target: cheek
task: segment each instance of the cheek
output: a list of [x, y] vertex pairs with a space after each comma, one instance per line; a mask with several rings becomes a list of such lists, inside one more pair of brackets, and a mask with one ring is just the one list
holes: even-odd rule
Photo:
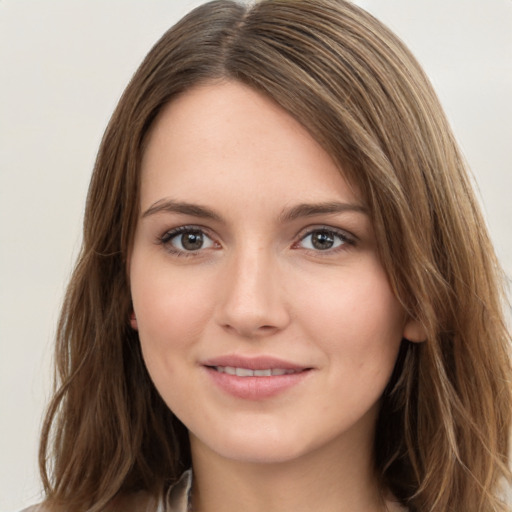
[[308, 294], [295, 289], [294, 295], [299, 298], [297, 315], [310, 337], [323, 345], [333, 357], [339, 356], [345, 358], [349, 356], [354, 364], [361, 364], [375, 357], [388, 359], [393, 362], [402, 338], [403, 318], [402, 308], [390, 288], [385, 274], [379, 263], [370, 260], [358, 269], [349, 269], [327, 279], [306, 279], [301, 283], [308, 286]]
[[149, 261], [146, 257], [132, 262], [130, 275], [133, 306], [137, 319], [139, 336], [143, 358], [148, 371], [155, 386], [164, 400], [170, 408], [180, 410], [184, 406], [183, 401], [195, 391], [186, 388], [187, 372], [195, 365], [194, 348], [200, 338], [209, 317], [209, 299], [201, 282], [187, 278], [186, 272], [170, 269], [165, 263], [161, 265], [139, 265], [139, 262]]
[[173, 353], [190, 345], [200, 334], [209, 315], [210, 303], [207, 292], [200, 279], [194, 280], [187, 279], [187, 273], [171, 270], [164, 265], [151, 268], [140, 265], [136, 259], [132, 264], [131, 271], [131, 288], [134, 311], [136, 315], [140, 340], [145, 356], [150, 360], [154, 355], [165, 360], [170, 360]]

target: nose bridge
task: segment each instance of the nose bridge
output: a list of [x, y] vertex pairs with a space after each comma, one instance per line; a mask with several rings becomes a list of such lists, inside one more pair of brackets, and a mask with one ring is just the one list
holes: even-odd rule
[[288, 316], [282, 295], [282, 276], [279, 271], [277, 259], [272, 250], [255, 241], [250, 244], [246, 244], [237, 251], [234, 251], [226, 267], [223, 302], [220, 308], [220, 320], [223, 326], [236, 331], [243, 336], [253, 336], [274, 331], [283, 328], [288, 320]]

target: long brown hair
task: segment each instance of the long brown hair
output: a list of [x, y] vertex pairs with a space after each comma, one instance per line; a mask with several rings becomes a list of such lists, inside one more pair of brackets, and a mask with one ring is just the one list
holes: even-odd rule
[[97, 158], [87, 200], [82, 249], [69, 286], [57, 334], [55, 395], [50, 405], [42, 433], [40, 464], [49, 510], [100, 511], [117, 496], [143, 489], [156, 497], [191, 464], [186, 430], [159, 397], [143, 364], [137, 333], [129, 327], [130, 291], [125, 267], [139, 210], [139, 167], [148, 131], [164, 105], [194, 85], [218, 79], [238, 80], [267, 95], [304, 125], [363, 194], [371, 214], [381, 258], [394, 291], [409, 315], [421, 321], [428, 339], [419, 345], [403, 340], [393, 376], [383, 396], [375, 442], [375, 464], [381, 483], [412, 511], [483, 511], [508, 510], [499, 498], [500, 481], [509, 477], [508, 459], [511, 407], [509, 337], [503, 315], [502, 277], [462, 159], [438, 101], [423, 71], [399, 39], [368, 13], [343, 0], [262, 0], [248, 8], [228, 0], [218, 0], [197, 8], [167, 32], [151, 50], [129, 84], [107, 128]]

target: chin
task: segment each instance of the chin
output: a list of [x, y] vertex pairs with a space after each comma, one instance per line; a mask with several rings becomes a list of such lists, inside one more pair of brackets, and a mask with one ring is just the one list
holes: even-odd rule
[[268, 465], [285, 464], [299, 459], [304, 453], [303, 451], [295, 449], [280, 449], [279, 451], [267, 449], [258, 449], [247, 446], [243, 448], [239, 446], [232, 449], [228, 449], [217, 452], [222, 458], [242, 463], [259, 465], [260, 464]]
[[191, 441], [198, 449], [200, 444], [204, 450], [215, 453], [222, 458], [245, 463], [264, 464], [277, 464], [289, 462], [297, 459], [316, 449], [315, 443], [308, 442], [303, 435], [294, 435], [289, 429], [285, 432], [261, 425], [255, 429], [238, 429], [234, 431], [225, 431], [219, 436], [207, 435], [201, 438], [191, 435]]
[[281, 444], [277, 446], [266, 444], [263, 446], [257, 445], [247, 446], [249, 445], [242, 446], [238, 445], [234, 447], [230, 447], [221, 455], [232, 460], [236, 460], [240, 462], [258, 464], [279, 464], [289, 462], [299, 458], [308, 450], [302, 450], [295, 446], [293, 447]]

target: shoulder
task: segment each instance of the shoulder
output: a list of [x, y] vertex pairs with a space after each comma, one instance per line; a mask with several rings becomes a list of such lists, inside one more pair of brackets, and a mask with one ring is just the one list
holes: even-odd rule
[[189, 469], [181, 476], [177, 482], [168, 489], [166, 496], [159, 499], [152, 495], [144, 491], [139, 492], [118, 497], [105, 512], [187, 512], [189, 509], [189, 500], [192, 481], [192, 474]]
[[144, 491], [133, 493], [121, 496], [115, 499], [111, 505], [107, 508], [105, 512], [163, 512], [161, 501], [154, 496]]
[[[105, 510], [105, 512], [164, 512], [161, 502], [153, 496], [146, 492], [140, 492], [121, 496], [115, 499]], [[52, 510], [43, 504], [38, 504], [22, 510], [21, 512], [54, 512]]]
[[[167, 490], [166, 496], [160, 499], [149, 493], [144, 491], [121, 495], [115, 498], [111, 504], [106, 507], [105, 512], [187, 512], [189, 509], [189, 500], [192, 483], [192, 472], [189, 470], [184, 472], [177, 482]], [[39, 504], [22, 510], [21, 512], [54, 512], [43, 504]]]

